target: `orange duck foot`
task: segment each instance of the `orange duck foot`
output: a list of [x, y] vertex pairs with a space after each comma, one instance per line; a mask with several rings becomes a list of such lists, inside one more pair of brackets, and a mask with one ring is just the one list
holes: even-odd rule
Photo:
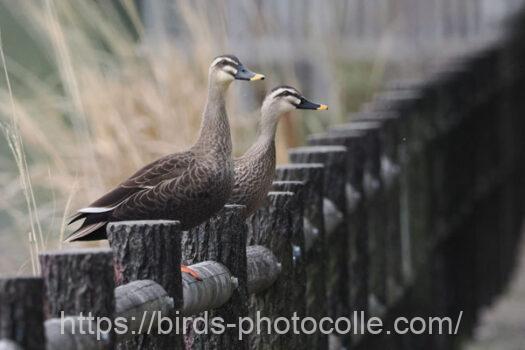
[[202, 281], [202, 279], [199, 274], [199, 273], [185, 265], [181, 265], [181, 272], [187, 273], [188, 274], [194, 278], [198, 281]]

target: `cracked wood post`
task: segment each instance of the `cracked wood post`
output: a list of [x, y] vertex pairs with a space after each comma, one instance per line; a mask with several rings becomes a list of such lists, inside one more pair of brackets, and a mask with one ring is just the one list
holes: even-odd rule
[[[450, 95], [450, 81], [454, 81], [458, 72], [453, 69], [450, 74], [439, 74], [432, 80], [425, 81], [416, 92], [406, 87], [389, 95], [379, 101], [382, 108], [389, 104], [398, 111], [400, 117], [399, 124], [400, 138], [401, 182], [401, 193], [406, 194], [406, 205], [403, 211], [409, 213], [407, 222], [411, 236], [412, 270], [414, 288], [411, 295], [413, 309], [425, 314], [436, 315], [445, 314], [453, 309], [453, 294], [452, 273], [445, 268], [449, 263], [445, 261], [447, 245], [460, 245], [458, 239], [445, 239], [452, 233], [451, 229], [464, 219], [457, 216], [457, 205], [461, 199], [468, 198], [463, 193], [451, 201], [454, 196], [464, 190], [465, 185], [460, 185], [463, 189], [456, 187], [464, 179], [463, 175], [455, 172], [463, 166], [454, 164], [458, 159], [463, 158], [459, 163], [469, 168], [470, 161], [463, 156], [469, 153], [470, 146], [453, 149], [466, 138], [456, 132], [467, 125], [460, 125], [468, 108], [468, 98], [459, 94]], [[435, 337], [436, 341], [444, 342], [443, 338]], [[461, 279], [469, 279], [470, 272]], [[414, 336], [414, 342], [422, 340]], [[470, 254], [467, 249], [462, 255]], [[468, 234], [461, 229], [461, 235]]]
[[[305, 243], [304, 259], [306, 274], [306, 315], [318, 320], [328, 315], [328, 310], [326, 294], [326, 251], [323, 208], [323, 189], [324, 167], [321, 163], [308, 163], [283, 164], [276, 168], [276, 179], [284, 181], [300, 181], [304, 184], [303, 195], [304, 199], [303, 224]], [[308, 343], [311, 349], [328, 349], [328, 336], [319, 332], [307, 336]]]
[[[402, 280], [404, 286], [413, 284], [413, 289], [409, 290], [411, 311], [431, 315], [440, 315], [443, 311], [439, 307], [440, 299], [446, 298], [446, 280], [442, 279], [442, 256], [437, 249], [425, 249], [425, 245], [433, 247], [437, 237], [438, 226], [430, 224], [438, 211], [430, 209], [436, 204], [423, 201], [432, 198], [431, 186], [437, 184], [436, 179], [441, 180], [446, 177], [438, 175], [444, 167], [435, 161], [441, 161], [438, 156], [441, 152], [441, 144], [436, 141], [437, 129], [439, 125], [446, 130], [445, 124], [440, 122], [442, 109], [449, 107], [439, 103], [439, 99], [429, 94], [428, 81], [415, 84], [402, 84], [377, 96], [368, 113], [359, 116], [363, 119], [370, 120], [379, 119], [383, 124], [379, 134], [383, 146], [383, 156], [389, 157], [393, 164], [399, 164], [399, 175], [394, 177], [391, 186], [385, 181], [385, 194], [387, 198], [387, 210], [391, 209], [389, 198], [399, 189], [400, 227], [403, 251], [402, 258], [403, 265]], [[419, 347], [433, 340], [428, 337], [410, 337], [411, 347]], [[416, 180], [413, 176], [413, 164], [418, 164], [418, 169], [421, 173]], [[427, 169], [430, 169], [433, 161], [436, 168], [429, 174]], [[395, 292], [389, 289], [389, 296], [395, 296]], [[396, 154], [391, 151], [397, 147], [397, 161]], [[395, 133], [397, 141], [391, 142]], [[449, 190], [443, 190], [444, 195]]]
[[[303, 221], [304, 213], [305, 183], [301, 181], [273, 181], [272, 190], [278, 192], [289, 192], [294, 193], [296, 205], [293, 206], [292, 218], [291, 235], [292, 252], [294, 288], [290, 292], [296, 304], [295, 311], [299, 317], [304, 318], [306, 315], [306, 274], [304, 257], [305, 251], [305, 247], [304, 226]], [[302, 333], [295, 336], [294, 340], [296, 340], [301, 344], [306, 344], [306, 339], [297, 339], [300, 337], [305, 338], [306, 334]]]
[[[452, 144], [449, 137], [455, 134], [450, 127], [459, 119], [457, 113], [462, 102], [450, 102], [450, 88], [442, 89], [443, 84], [440, 80], [422, 82], [415, 88], [408, 86], [400, 86], [397, 90], [384, 93], [375, 101], [374, 108], [382, 112], [395, 112], [398, 116], [397, 125], [400, 172], [399, 176], [401, 200], [401, 230], [404, 241], [403, 246], [408, 248], [410, 259], [404, 259], [405, 264], [404, 275], [405, 284], [414, 284], [410, 294], [412, 309], [424, 314], [435, 315], [445, 314], [452, 299], [447, 292], [450, 288], [450, 278], [443, 267], [447, 265], [437, 243], [445, 238], [453, 215], [446, 214], [451, 191], [450, 186], [455, 180], [450, 178], [451, 170], [450, 163]], [[413, 347], [423, 343], [421, 338], [413, 337]], [[452, 122], [445, 119], [450, 115]], [[443, 341], [438, 336], [436, 340]]]
[[[500, 188], [498, 184], [503, 181], [502, 176], [505, 172], [505, 166], [502, 162], [504, 156], [501, 147], [503, 140], [509, 136], [502, 133], [501, 129], [504, 124], [505, 115], [498, 107], [498, 103], [505, 100], [500, 90], [497, 74], [499, 51], [493, 47], [482, 52], [477, 61], [482, 64], [477, 71], [488, 71], [489, 75], [483, 78], [485, 86], [489, 87], [487, 97], [479, 101], [472, 107], [468, 102], [471, 89], [463, 89], [467, 74], [454, 71], [450, 74], [443, 74], [442, 83], [437, 86], [443, 90], [443, 96], [446, 91], [459, 91], [453, 95], [448, 94], [449, 105], [457, 105], [457, 101], [461, 99], [461, 106], [465, 113], [459, 113], [455, 116], [446, 115], [456, 127], [455, 133], [458, 139], [468, 139], [473, 141], [467, 143], [455, 142], [462, 148], [458, 178], [462, 193], [462, 197], [466, 199], [464, 207], [473, 210], [473, 224], [476, 234], [472, 249], [475, 253], [476, 263], [476, 270], [474, 274], [477, 283], [476, 296], [479, 307], [490, 302], [495, 287], [497, 282], [491, 280], [498, 265], [496, 252], [499, 244], [499, 238], [503, 236], [497, 224], [500, 216], [489, 214], [499, 211], [500, 201], [496, 188]], [[497, 231], [501, 233], [495, 237], [493, 233]]]
[[514, 257], [511, 249], [517, 245], [512, 239], [516, 231], [513, 224], [520, 215], [520, 211], [515, 209], [522, 207], [514, 204], [513, 196], [521, 197], [521, 186], [514, 179], [516, 174], [519, 174], [517, 167], [520, 162], [520, 154], [524, 148], [519, 142], [524, 139], [520, 136], [520, 129], [518, 120], [521, 118], [522, 113], [516, 103], [516, 91], [521, 91], [516, 84], [518, 76], [522, 78], [523, 74], [515, 69], [517, 69], [513, 53], [516, 47], [507, 45], [503, 49], [502, 55], [501, 74], [503, 93], [503, 98], [499, 101], [501, 113], [504, 117], [502, 132], [502, 140], [503, 144], [501, 157], [506, 170], [506, 181], [504, 181], [502, 192], [502, 204], [500, 210], [500, 217], [505, 218], [501, 224], [501, 231], [504, 233], [500, 235], [498, 270], [498, 281], [496, 284], [499, 293], [506, 284], [508, 274], [512, 269], [512, 261]]
[[[380, 161], [381, 168], [380, 172], [384, 190], [386, 217], [386, 264], [387, 286], [387, 303], [391, 305], [395, 304], [403, 294], [405, 286], [404, 268], [405, 269], [403, 258], [405, 253], [408, 254], [407, 247], [409, 243], [407, 239], [404, 240], [401, 234], [400, 211], [400, 187], [399, 174], [400, 170], [399, 149], [399, 114], [389, 110], [383, 110], [374, 104], [372, 105], [373, 111], [358, 114], [359, 120], [368, 121], [378, 121], [382, 124], [378, 134], [381, 152]], [[383, 98], [389, 98], [388, 95]]]
[[[349, 300], [350, 310], [355, 311], [363, 311], [365, 315], [368, 311], [368, 268], [369, 260], [368, 251], [367, 214], [363, 199], [364, 151], [360, 140], [363, 136], [363, 132], [358, 131], [342, 135], [335, 135], [326, 133], [310, 135], [307, 142], [311, 145], [336, 145], [346, 147], [347, 151], [345, 162], [346, 169], [345, 190], [346, 204], [349, 234], [347, 248], [349, 256], [347, 260], [349, 279]], [[359, 337], [353, 336], [353, 342], [357, 342]]]
[[[176, 333], [183, 333], [177, 322], [178, 312], [182, 305], [182, 281], [180, 269], [181, 256], [180, 251], [180, 244], [181, 236], [179, 223], [175, 221], [159, 220], [151, 221], [126, 221], [110, 223], [107, 230], [109, 240], [114, 256], [115, 277], [117, 285], [123, 285], [133, 281], [142, 280], [151, 280], [163, 287], [168, 294], [174, 301], [175, 310], [166, 315], [158, 315], [150, 319], [162, 328], [149, 335], [145, 334], [150, 325], [154, 328], [151, 323], [142, 329], [142, 335], [136, 335], [133, 339], [118, 343], [120, 349], [182, 349], [182, 336]], [[170, 333], [166, 334], [170, 325], [173, 327]], [[143, 317], [150, 317], [144, 313]], [[162, 316], [162, 320], [158, 316]]]
[[[237, 323], [239, 318], [248, 316], [247, 299], [248, 301], [247, 282], [246, 236], [247, 229], [243, 214], [245, 206], [239, 205], [226, 205], [220, 212], [204, 223], [183, 234], [182, 245], [183, 262], [188, 265], [208, 260], [219, 262], [229, 269], [233, 277], [237, 279], [238, 285], [229, 301], [217, 309], [208, 311], [208, 318], [222, 317], [226, 323]], [[238, 328], [227, 328], [223, 334], [214, 334], [210, 332], [206, 334], [195, 334], [193, 329], [185, 337], [185, 345], [187, 349], [248, 349], [248, 335], [239, 341]], [[201, 283], [197, 281], [193, 283]]]
[[496, 268], [497, 268], [494, 285], [495, 288], [494, 293], [500, 293], [504, 287], [506, 282], [505, 273], [507, 269], [506, 262], [508, 259], [509, 243], [512, 244], [510, 239], [513, 234], [512, 221], [516, 211], [512, 206], [512, 198], [513, 188], [518, 188], [512, 181], [515, 171], [516, 163], [514, 159], [520, 149], [515, 136], [517, 125], [514, 120], [516, 118], [517, 110], [513, 100], [515, 93], [514, 77], [513, 71], [514, 65], [512, 61], [511, 51], [515, 48], [504, 45], [501, 49], [500, 77], [502, 90], [501, 92], [502, 98], [498, 100], [498, 109], [501, 120], [500, 137], [502, 144], [500, 154], [502, 161], [505, 177], [501, 190], [501, 201], [499, 217], [503, 218], [500, 224], [500, 229], [503, 234], [498, 235], [499, 251], [497, 258]]
[[0, 279], [0, 339], [11, 340], [11, 346], [14, 343], [24, 350], [42, 350], [46, 349], [46, 341], [44, 333], [44, 324], [43, 301], [44, 294], [42, 278], [36, 277], [5, 277]]
[[[327, 252], [326, 259], [326, 278], [328, 309], [328, 316], [336, 318], [348, 314], [349, 310], [348, 297], [348, 273], [347, 264], [348, 252], [347, 248], [348, 230], [346, 217], [345, 181], [346, 173], [345, 164], [346, 148], [341, 146], [311, 146], [291, 149], [289, 153], [290, 160], [295, 163], [301, 163], [310, 162], [323, 164], [325, 170], [323, 184], [324, 195], [323, 200], [323, 213], [325, 221], [325, 239]], [[339, 342], [335, 337], [331, 337], [331, 341]]]
[[369, 294], [369, 311], [372, 316], [381, 316], [385, 311], [387, 291], [386, 284], [387, 277], [386, 272], [386, 231], [385, 227], [386, 213], [385, 199], [383, 193], [383, 186], [381, 176], [381, 147], [378, 135], [381, 124], [377, 122], [364, 122], [354, 121], [350, 123], [330, 128], [329, 133], [336, 135], [344, 135], [348, 133], [352, 134], [358, 131], [365, 133], [360, 139], [365, 154], [364, 159], [364, 171], [363, 176], [364, 200], [366, 205], [369, 255], [369, 286], [368, 290]]
[[[266, 204], [257, 210], [248, 220], [248, 245], [260, 245], [267, 248], [274, 254], [281, 265], [281, 273], [275, 282], [266, 290], [259, 293], [250, 295], [249, 310], [250, 317], [255, 321], [261, 318], [261, 334], [253, 334], [250, 341], [250, 349], [280, 349], [295, 348], [304, 349], [308, 348], [307, 343], [298, 343], [305, 338], [294, 335], [292, 331], [281, 334], [277, 334], [270, 321], [282, 317], [291, 319], [298, 308], [302, 309], [304, 300], [293, 300], [293, 293], [289, 292], [296, 287], [294, 277], [292, 241], [292, 234], [293, 216], [296, 211], [296, 199], [294, 194], [290, 192], [270, 192]], [[284, 327], [282, 323], [277, 323], [276, 327]], [[268, 318], [266, 323], [263, 318]]]
[[[110, 249], [87, 248], [89, 249], [74, 249], [44, 252], [39, 257], [44, 280], [45, 298], [45, 312], [48, 319], [58, 319], [64, 316], [76, 316], [82, 314], [82, 316], [89, 317], [113, 319], [115, 309], [113, 259], [112, 253]], [[48, 335], [49, 348], [62, 348], [67, 337], [53, 331], [59, 323], [47, 322], [45, 331]], [[99, 342], [111, 349], [113, 342], [111, 333], [104, 335]], [[92, 337], [75, 337], [76, 341], [82, 344], [93, 344]], [[71, 334], [79, 333], [71, 322]]]
[[[476, 190], [475, 194], [477, 199], [475, 216], [479, 218], [474, 224], [477, 228], [476, 244], [480, 247], [476, 249], [477, 255], [478, 279], [478, 293], [480, 302], [483, 306], [490, 303], [493, 298], [498, 292], [498, 266], [501, 260], [499, 252], [506, 234], [501, 226], [505, 216], [491, 215], [491, 213], [500, 212], [505, 200], [503, 183], [507, 181], [509, 170], [508, 163], [506, 162], [507, 144], [510, 133], [506, 127], [509, 113], [506, 109], [509, 103], [507, 97], [508, 92], [504, 90], [504, 85], [500, 76], [499, 68], [502, 64], [503, 53], [498, 46], [484, 52], [486, 63], [494, 70], [491, 78], [492, 86], [491, 99], [485, 102], [480, 106], [483, 110], [475, 114], [475, 119], [478, 125], [476, 129], [470, 133], [475, 135], [477, 154], [473, 172], [477, 175], [477, 180], [474, 185]], [[500, 232], [495, 238], [494, 232]]]
[[[494, 131], [483, 127], [488, 116], [496, 113], [485, 106], [478, 106], [475, 111], [470, 103], [477, 100], [474, 92], [477, 88], [476, 82], [476, 74], [470, 74], [457, 65], [446, 66], [436, 73], [433, 78], [424, 85], [422, 102], [415, 109], [418, 114], [412, 123], [416, 139], [423, 139], [418, 143], [424, 146], [418, 156], [413, 157], [426, 174], [419, 186], [428, 188], [432, 197], [426, 205], [428, 214], [422, 218], [429, 227], [427, 241], [432, 244], [442, 239], [452, 231], [454, 223], [461, 220], [463, 209], [458, 209], [472, 207], [476, 185], [485, 177], [485, 172], [474, 169], [478, 160], [492, 169], [500, 168], [491, 158], [492, 152], [480, 149], [478, 130], [483, 130], [483, 134], [487, 136]], [[430, 133], [420, 133], [422, 128], [432, 130], [429, 123], [433, 123], [435, 138], [423, 137]], [[454, 95], [450, 91], [458, 91]], [[464, 140], [473, 140], [465, 143]]]
[[[400, 227], [403, 250], [402, 258], [403, 270], [403, 279], [405, 287], [412, 284], [417, 268], [416, 261], [420, 260], [420, 252], [424, 250], [418, 245], [423, 240], [412, 237], [415, 228], [412, 223], [417, 215], [411, 208], [416, 204], [411, 199], [416, 191], [412, 189], [414, 184], [411, 182], [410, 167], [414, 147], [413, 144], [419, 144], [419, 141], [414, 141], [411, 132], [417, 129], [412, 126], [416, 117], [414, 112], [423, 97], [422, 89], [427, 86], [422, 83], [405, 84], [399, 84], [387, 93], [378, 96], [374, 102], [374, 109], [380, 111], [387, 111], [395, 113], [399, 116], [397, 120], [397, 128], [399, 172], [398, 176], [400, 201]], [[441, 156], [434, 159], [435, 164], [433, 168], [434, 178], [439, 181], [434, 181], [434, 186], [439, 185], [435, 190], [437, 210], [439, 212], [440, 198], [445, 197], [448, 192], [445, 174], [441, 174], [446, 167], [444, 163], [445, 157]], [[438, 141], [434, 145], [434, 153], [439, 154], [444, 154], [445, 143]], [[439, 125], [440, 108], [436, 108], [433, 125]], [[426, 128], [425, 133], [430, 137], [431, 131]], [[436, 103], [436, 106], [442, 108], [442, 103]]]
[[[431, 198], [431, 180], [436, 179], [441, 180], [437, 174], [432, 174], [430, 165], [435, 158], [429, 153], [430, 149], [426, 141], [428, 132], [430, 116], [423, 109], [428, 102], [427, 97], [421, 95], [421, 98], [412, 101], [405, 110], [402, 120], [402, 133], [405, 141], [402, 146], [404, 160], [401, 174], [402, 190], [406, 203], [407, 224], [411, 242], [410, 246], [412, 266], [412, 275], [414, 279], [423, 274], [429, 274], [426, 270], [430, 250], [433, 244], [434, 238], [430, 234], [432, 212], [431, 208], [436, 207], [439, 203], [432, 203], [432, 199], [444, 198], [443, 208], [454, 211], [456, 203], [450, 201], [459, 190], [455, 185], [457, 179], [454, 175], [456, 166], [449, 161], [459, 154], [451, 151], [453, 143], [451, 143], [449, 137], [455, 134], [451, 132], [443, 132], [444, 151], [448, 158], [441, 163], [445, 166], [443, 181], [447, 184], [442, 196]], [[447, 220], [447, 227], [457, 214], [449, 212], [444, 216]]]

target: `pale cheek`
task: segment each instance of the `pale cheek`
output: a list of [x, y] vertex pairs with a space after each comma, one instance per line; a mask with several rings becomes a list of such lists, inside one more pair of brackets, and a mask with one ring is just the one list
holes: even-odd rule
[[297, 108], [290, 103], [288, 102], [282, 102], [280, 105], [280, 107], [281, 113], [285, 113], [293, 111], [293, 110]]
[[217, 80], [221, 82], [230, 82], [234, 80], [234, 78], [229, 74], [223, 71], [219, 71], [217, 76]]

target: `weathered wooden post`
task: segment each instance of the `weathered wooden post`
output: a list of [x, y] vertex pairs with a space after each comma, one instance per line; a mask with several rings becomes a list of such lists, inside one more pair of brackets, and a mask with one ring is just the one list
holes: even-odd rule
[[[488, 70], [491, 74], [485, 78], [477, 77], [478, 81], [482, 79], [486, 92], [486, 98], [478, 101], [476, 108], [469, 116], [470, 120], [469, 137], [473, 142], [476, 152], [470, 174], [476, 175], [473, 182], [475, 203], [476, 219], [474, 224], [478, 227], [476, 231], [477, 254], [478, 278], [478, 288], [477, 295], [481, 306], [489, 303], [502, 284], [498, 283], [499, 277], [500, 251], [499, 247], [505, 244], [505, 230], [501, 223], [508, 214], [497, 215], [493, 213], [502, 212], [500, 207], [505, 207], [504, 183], [510, 171], [509, 162], [509, 154], [515, 152], [507, 147], [512, 139], [512, 132], [508, 126], [511, 122], [509, 116], [515, 112], [510, 110], [509, 91], [502, 73], [504, 55], [499, 43], [481, 52], [474, 62], [479, 71]], [[493, 234], [498, 231], [498, 235]]]
[[[363, 199], [364, 198], [363, 187], [364, 159], [365, 155], [361, 139], [365, 135], [360, 131], [343, 135], [335, 135], [326, 133], [322, 134], [316, 134], [308, 136], [308, 143], [312, 145], [337, 145], [346, 147], [347, 150], [345, 163], [346, 167], [345, 191], [348, 226], [348, 245], [349, 259], [347, 259], [349, 278], [349, 297], [350, 310], [359, 312], [363, 311], [365, 316], [368, 311], [368, 280], [369, 276], [368, 269], [369, 258], [368, 249], [367, 214]], [[353, 343], [358, 342], [359, 336], [352, 336]]]
[[5, 339], [7, 343], [15, 349], [17, 345], [24, 350], [42, 350], [46, 349], [46, 342], [44, 332], [43, 293], [43, 279], [35, 277], [16, 277], [8, 278], [0, 278], [0, 339]]
[[[300, 181], [304, 183], [303, 194], [303, 227], [305, 243], [305, 249], [303, 255], [306, 273], [306, 316], [312, 317], [318, 321], [328, 315], [326, 291], [326, 250], [323, 208], [323, 201], [324, 165], [316, 163], [297, 163], [277, 166], [276, 179], [284, 181]], [[319, 332], [306, 336], [310, 349], [326, 349], [328, 345], [328, 336]]]
[[[373, 104], [370, 111], [358, 114], [358, 120], [369, 121], [378, 121], [382, 124], [378, 134], [381, 149], [380, 161], [381, 169], [380, 173], [384, 190], [386, 218], [386, 264], [387, 286], [387, 301], [389, 305], [395, 304], [402, 295], [403, 290], [406, 286], [406, 278], [409, 260], [404, 257], [410, 255], [408, 247], [410, 243], [407, 237], [402, 236], [401, 231], [401, 206], [400, 179], [399, 174], [401, 170], [399, 145], [400, 141], [400, 130], [399, 114], [393, 111], [387, 110], [382, 110], [382, 106]], [[388, 94], [383, 99], [390, 99]]]
[[[114, 265], [117, 285], [121, 285], [138, 280], [153, 280], [162, 286], [174, 301], [175, 310], [179, 310], [182, 305], [182, 282], [180, 269], [181, 257], [180, 248], [181, 236], [179, 222], [158, 220], [159, 221], [127, 221], [111, 223], [107, 228], [109, 242], [114, 254]], [[142, 335], [138, 335], [133, 339], [120, 343], [118, 348], [125, 349], [182, 349], [182, 329], [177, 321], [178, 311], [165, 315], [157, 315], [151, 319], [150, 323], [142, 329]], [[153, 328], [156, 328], [155, 334], [146, 334]], [[153, 327], [152, 322], [157, 322], [157, 327]], [[142, 315], [146, 318], [151, 315]]]
[[297, 203], [293, 193], [289, 192], [269, 192], [267, 204], [256, 211], [248, 220], [249, 233], [248, 238], [248, 245], [261, 245], [269, 249], [276, 257], [281, 265], [281, 272], [277, 280], [265, 291], [250, 296], [249, 311], [252, 321], [260, 325], [260, 334], [253, 334], [250, 343], [250, 349], [277, 349], [294, 348], [307, 349], [307, 344], [298, 342], [304, 339], [303, 337], [293, 338], [297, 336], [290, 329], [286, 331], [284, 322], [279, 322], [278, 319], [283, 317], [290, 320], [294, 315], [297, 309], [303, 309], [304, 300], [294, 300], [292, 290], [296, 287], [294, 278], [293, 257], [292, 237], [293, 215], [296, 211], [295, 207]]
[[516, 101], [516, 84], [520, 75], [522, 75], [516, 65], [514, 54], [515, 47], [511, 43], [510, 34], [505, 42], [501, 42], [501, 63], [499, 69], [501, 89], [501, 98], [497, 99], [498, 105], [498, 115], [501, 120], [500, 139], [502, 144], [499, 156], [501, 159], [503, 176], [504, 178], [500, 196], [501, 200], [500, 213], [495, 215], [501, 218], [498, 231], [503, 233], [499, 236], [499, 252], [496, 265], [497, 269], [497, 282], [493, 283], [496, 288], [495, 293], [500, 293], [506, 284], [507, 273], [512, 265], [509, 255], [511, 256], [512, 239], [514, 231], [513, 227], [514, 217], [519, 213], [514, 208], [512, 197], [513, 193], [520, 192], [518, 184], [515, 184], [514, 177], [517, 172], [517, 165], [522, 162], [516, 162], [517, 156], [521, 149], [519, 141], [523, 137], [516, 137], [516, 130], [520, 128], [516, 118], [519, 107]]
[[[46, 322], [46, 332], [50, 349], [63, 347], [67, 338], [58, 331], [61, 322], [65, 328], [71, 327], [69, 334], [75, 336], [69, 340], [85, 345], [99, 342], [101, 346], [111, 348], [113, 343], [112, 331], [110, 325], [113, 319], [115, 307], [114, 288], [113, 256], [110, 249], [72, 249], [46, 252], [40, 254], [40, 261], [45, 289], [45, 311], [47, 318], [56, 320]], [[78, 328], [82, 325], [72, 318], [64, 319], [65, 317], [80, 316], [92, 318], [91, 325], [84, 323], [89, 327], [86, 336], [81, 337]], [[102, 329], [92, 329], [100, 323]]]
[[391, 186], [392, 197], [396, 196], [396, 185], [399, 185], [399, 226], [402, 248], [402, 259], [403, 285], [407, 286], [413, 282], [416, 266], [416, 258], [423, 250], [417, 245], [421, 240], [413, 238], [413, 226], [411, 222], [418, 213], [412, 210], [411, 206], [417, 204], [412, 201], [412, 196], [415, 191], [410, 190], [414, 184], [409, 177], [412, 152], [414, 148], [419, 149], [421, 144], [417, 141], [419, 136], [413, 138], [411, 132], [416, 130], [423, 131], [412, 127], [414, 117], [412, 110], [421, 98], [421, 83], [414, 81], [410, 82], [398, 82], [388, 91], [376, 97], [371, 107], [372, 111], [377, 111], [381, 114], [385, 112], [396, 115], [395, 128], [397, 143], [397, 158], [393, 151], [394, 146], [387, 148], [394, 163], [398, 165], [398, 175], [395, 177], [396, 181]]
[[87, 316], [90, 312], [94, 317], [113, 317], [114, 309], [114, 288], [113, 257], [110, 249], [98, 248], [91, 249], [87, 248], [44, 252], [40, 254], [40, 262], [45, 285], [45, 310], [48, 318], [58, 318], [63, 315], [72, 316], [82, 313]]
[[421, 98], [417, 93], [413, 96], [409, 91], [408, 96], [405, 100], [394, 102], [398, 107], [400, 117], [398, 127], [400, 143], [399, 148], [400, 175], [401, 217], [400, 226], [403, 239], [410, 242], [408, 249], [410, 259], [409, 263], [405, 263], [405, 281], [410, 284], [416, 277], [428, 258], [428, 253], [433, 237], [428, 237], [430, 208], [430, 191], [428, 160], [424, 152], [424, 141], [428, 123], [422, 122], [423, 117], [420, 110]]
[[[323, 182], [323, 211], [325, 227], [325, 242], [327, 251], [326, 260], [326, 281], [328, 308], [328, 315], [335, 318], [344, 315], [348, 315], [349, 310], [348, 297], [348, 272], [346, 259], [348, 259], [347, 242], [348, 237], [346, 215], [345, 184], [345, 166], [346, 148], [341, 146], [310, 146], [291, 149], [289, 153], [290, 160], [294, 163], [301, 163], [310, 162], [323, 164], [325, 170]], [[340, 339], [331, 336], [330, 341], [334, 344], [338, 343]]]
[[[207, 312], [208, 318], [221, 317], [227, 325], [229, 323], [236, 324], [239, 319], [248, 315], [247, 302], [248, 298], [247, 285], [246, 235], [247, 229], [243, 214], [245, 206], [239, 205], [226, 205], [220, 212], [206, 222], [183, 234], [182, 245], [183, 262], [188, 265], [208, 260], [219, 262], [228, 268], [235, 280], [237, 287], [229, 301], [217, 309]], [[191, 328], [185, 337], [186, 348], [211, 349], [247, 349], [249, 336], [245, 335], [243, 339], [239, 339], [239, 330], [235, 328], [226, 328], [223, 334], [215, 334], [211, 331], [206, 334], [198, 334]], [[200, 281], [193, 281], [198, 285]]]
[[381, 127], [381, 123], [373, 121], [369, 122], [365, 121], [355, 121], [348, 124], [341, 125], [330, 128], [329, 132], [335, 135], [345, 135], [345, 133], [354, 133], [359, 130], [365, 134], [361, 139], [363, 144], [362, 148], [365, 152], [364, 163], [363, 185], [365, 205], [367, 206], [367, 219], [369, 258], [369, 311], [373, 316], [378, 316], [384, 313], [387, 299], [386, 250], [386, 219], [385, 200], [383, 190], [383, 185], [381, 175], [381, 146], [379, 138], [379, 131]]
[[515, 237], [520, 237], [515, 233], [520, 231], [515, 223], [521, 221], [523, 207], [516, 198], [523, 198], [523, 185], [521, 181], [524, 177], [522, 172], [523, 164], [519, 159], [523, 159], [523, 153], [525, 149], [523, 142], [523, 113], [523, 80], [525, 76], [521, 71], [521, 64], [522, 60], [518, 59], [514, 35], [509, 35], [507, 42], [503, 43], [502, 63], [500, 67], [502, 78], [503, 99], [499, 99], [500, 111], [497, 115], [503, 115], [504, 120], [501, 139], [504, 144], [500, 155], [506, 174], [502, 191], [503, 204], [501, 204], [499, 217], [503, 218], [499, 231], [505, 233], [501, 235], [498, 269], [499, 267], [499, 280], [497, 284], [500, 290], [504, 287], [511, 274], [515, 255], [513, 251], [516, 246]]
[[[304, 261], [305, 247], [304, 224], [304, 209], [305, 187], [305, 183], [301, 181], [274, 181], [272, 185], [272, 191], [277, 192], [290, 192], [294, 194], [296, 199], [296, 205], [292, 208], [296, 211], [292, 215], [292, 244], [294, 268], [294, 272], [297, 288], [295, 292], [298, 298], [304, 298], [306, 291], [306, 275]], [[296, 310], [301, 311], [301, 315], [305, 315], [305, 310]]]
[[[413, 147], [414, 160], [413, 165], [425, 166], [422, 160], [426, 158], [425, 180], [417, 183], [427, 183], [426, 187], [430, 189], [430, 197], [426, 202], [428, 213], [425, 219], [427, 228], [426, 233], [427, 249], [438, 250], [425, 265], [431, 272], [421, 271], [419, 283], [427, 287], [428, 291], [425, 296], [421, 291], [419, 299], [422, 306], [424, 301], [428, 306], [424, 305], [428, 313], [440, 315], [455, 308], [453, 295], [460, 301], [461, 308], [453, 311], [465, 310], [465, 323], [473, 313], [468, 305], [475, 299], [467, 295], [473, 290], [475, 271], [472, 264], [476, 249], [473, 248], [476, 238], [472, 233], [474, 224], [470, 222], [470, 213], [474, 205], [474, 195], [478, 174], [472, 172], [478, 150], [476, 144], [476, 130], [479, 117], [483, 114], [475, 110], [477, 102], [475, 85], [468, 86], [472, 77], [459, 67], [450, 66], [437, 73], [433, 79], [427, 81], [422, 90], [422, 100], [414, 110], [413, 132], [421, 128], [416, 125], [417, 120], [429, 120], [433, 122], [434, 128], [433, 137], [427, 137], [423, 149], [419, 152]], [[461, 254], [455, 256], [456, 261], [452, 268], [461, 271], [459, 275], [462, 281], [450, 282], [455, 273], [445, 269], [439, 269], [439, 265], [450, 267], [449, 262], [439, 261], [445, 257], [438, 252], [443, 249], [453, 251], [448, 247], [443, 247], [442, 241], [460, 247]], [[458, 284], [462, 287], [455, 292], [453, 284]], [[449, 293], [443, 289], [443, 285], [448, 285]], [[415, 192], [424, 193], [420, 186]], [[423, 175], [413, 175], [419, 177]]]
[[[295, 204], [292, 208], [291, 242], [292, 246], [292, 265], [294, 284], [294, 288], [290, 291], [293, 295], [293, 298], [296, 302], [295, 311], [299, 317], [304, 318], [306, 315], [306, 285], [307, 281], [305, 259], [304, 213], [305, 183], [301, 181], [274, 181], [272, 189], [277, 192], [290, 192], [295, 194]], [[301, 334], [295, 335], [298, 345], [302, 345], [307, 344], [306, 339], [298, 339], [299, 337], [304, 338], [305, 334], [301, 332]]]
[[[434, 137], [430, 138], [421, 152], [414, 148], [414, 159], [421, 164], [420, 159], [427, 159], [427, 174], [424, 179], [428, 182], [433, 197], [428, 206], [427, 225], [432, 227], [432, 236], [428, 238], [428, 242], [436, 242], [451, 232], [451, 223], [458, 222], [472, 204], [475, 184], [479, 175], [472, 171], [476, 158], [477, 150], [475, 134], [478, 122], [478, 118], [482, 119], [483, 112], [474, 110], [476, 106], [475, 85], [470, 86], [465, 82], [460, 82], [459, 77], [466, 79], [467, 75], [456, 69], [451, 69], [437, 74], [433, 79], [428, 81], [422, 90], [422, 102], [414, 111], [413, 132], [421, 128], [423, 121], [431, 119], [434, 125]], [[468, 139], [473, 142], [464, 143]], [[451, 94], [451, 90], [458, 93]], [[418, 127], [417, 120], [421, 120]]]

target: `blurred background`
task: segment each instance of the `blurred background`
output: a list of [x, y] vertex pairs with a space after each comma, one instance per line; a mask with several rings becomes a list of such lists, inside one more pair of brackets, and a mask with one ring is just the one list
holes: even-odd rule
[[266, 74], [267, 80], [259, 84], [234, 83], [228, 106], [236, 154], [242, 154], [254, 139], [260, 102], [267, 90], [278, 84], [286, 83], [297, 87], [311, 100], [330, 104], [330, 114], [317, 115], [304, 113], [287, 116], [281, 123], [278, 136], [278, 162], [286, 162], [286, 148], [301, 144], [305, 135], [346, 119], [385, 84], [394, 79], [413, 79], [423, 76], [447, 59], [496, 38], [505, 24], [504, 18], [521, 4], [522, 0], [221, 0], [111, 0], [34, 0], [18, 1], [0, 0], [1, 73], [0, 90], [0, 274], [37, 272], [35, 257], [41, 250], [59, 248], [65, 232], [65, 218], [75, 210], [93, 200], [144, 164], [162, 155], [182, 149], [192, 143], [198, 129], [206, 92], [208, 66], [214, 56], [225, 53], [235, 53], [247, 67]]

